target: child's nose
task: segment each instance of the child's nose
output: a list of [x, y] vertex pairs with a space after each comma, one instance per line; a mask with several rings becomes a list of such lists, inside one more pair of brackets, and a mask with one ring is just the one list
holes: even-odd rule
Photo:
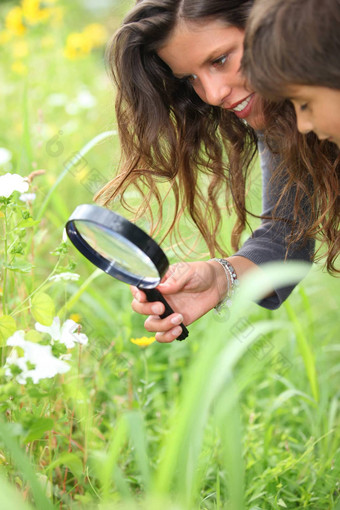
[[313, 130], [313, 124], [309, 116], [306, 112], [302, 112], [296, 109], [297, 125], [299, 131], [304, 134], [308, 133]]

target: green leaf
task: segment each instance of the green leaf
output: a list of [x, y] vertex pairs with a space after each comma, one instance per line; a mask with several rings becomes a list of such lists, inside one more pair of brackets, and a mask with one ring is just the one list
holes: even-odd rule
[[33, 316], [37, 321], [43, 325], [48, 326], [52, 324], [53, 319], [55, 315], [55, 306], [53, 301], [50, 296], [44, 293], [38, 293], [33, 297], [32, 301], [31, 312]]
[[52, 429], [54, 425], [54, 420], [50, 418], [43, 418], [45, 417], [34, 420], [29, 428], [25, 437], [24, 440], [25, 443], [28, 443], [38, 439], [41, 439], [45, 432], [46, 432]]
[[46, 471], [52, 470], [61, 465], [64, 465], [69, 468], [76, 478], [81, 478], [83, 471], [83, 466], [81, 460], [73, 453], [63, 453], [54, 461], [49, 464]]
[[15, 321], [12, 316], [4, 315], [0, 317], [0, 346], [4, 345], [6, 340], [12, 335], [13, 335], [16, 330], [16, 325]]
[[16, 259], [13, 263], [9, 264], [4, 264], [4, 267], [13, 271], [17, 271], [25, 273], [27, 273], [31, 271], [32, 267], [34, 267], [33, 265], [28, 262], [24, 260]]
[[28, 330], [30, 331], [26, 332], [25, 337], [26, 340], [35, 343], [40, 343], [41, 339], [42, 341], [42, 336], [38, 331], [34, 330]]
[[25, 228], [29, 228], [39, 224], [40, 223], [38, 220], [34, 220], [32, 217], [28, 217], [30, 218], [24, 219], [18, 223], [17, 228], [16, 226], [15, 231], [21, 229]]

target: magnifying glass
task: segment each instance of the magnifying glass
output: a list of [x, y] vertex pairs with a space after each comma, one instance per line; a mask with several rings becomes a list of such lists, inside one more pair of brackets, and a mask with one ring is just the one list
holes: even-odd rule
[[[160, 283], [169, 266], [168, 258], [158, 244], [140, 228], [115, 212], [96, 205], [81, 204], [76, 208], [66, 223], [66, 231], [69, 238], [76, 248], [90, 261], [105, 272], [117, 279], [141, 289], [146, 295], [149, 302], [160, 301], [165, 305], [165, 312], [159, 317], [164, 318], [174, 312], [162, 295], [155, 287]], [[190, 334], [185, 326], [181, 323], [182, 333], [176, 340], [183, 340]]]

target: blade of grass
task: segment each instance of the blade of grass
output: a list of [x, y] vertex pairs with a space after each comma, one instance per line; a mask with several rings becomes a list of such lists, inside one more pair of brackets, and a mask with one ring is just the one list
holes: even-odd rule
[[0, 435], [7, 448], [18, 468], [30, 486], [35, 502], [36, 510], [53, 510], [54, 506], [46, 496], [42, 487], [37, 479], [31, 463], [23, 452], [14, 438], [10, 435], [8, 427], [4, 423], [0, 422]]
[[1, 502], [1, 506], [2, 510], [33, 510], [33, 507], [21, 497], [17, 490], [13, 487], [5, 480], [0, 476], [0, 486]]
[[122, 476], [117, 469], [118, 459], [126, 441], [127, 435], [127, 425], [125, 417], [121, 416], [112, 432], [111, 440], [108, 449], [107, 454], [100, 467], [99, 479], [101, 486], [101, 493], [103, 501], [105, 502], [109, 501], [111, 485], [113, 476], [119, 478], [118, 483], [120, 490], [124, 493], [128, 492], [126, 484]]
[[126, 416], [129, 425], [130, 431], [130, 436], [133, 443], [136, 461], [143, 480], [143, 484], [146, 491], [149, 489], [150, 483], [150, 478], [149, 463], [147, 451], [147, 444], [145, 430], [144, 425], [141, 414], [137, 412], [129, 412]]
[[71, 168], [75, 166], [80, 159], [84, 156], [96, 145], [105, 139], [115, 134], [115, 131], [107, 131], [98, 135], [88, 142], [65, 167], [49, 191], [44, 200], [36, 216], [36, 220], [40, 221], [44, 214], [48, 204], [53, 194], [62, 181], [71, 169]]
[[81, 296], [87, 289], [92, 282], [101, 275], [105, 274], [104, 273], [101, 269], [97, 268], [83, 283], [79, 288], [77, 292], [75, 292], [59, 311], [58, 314], [60, 317], [70, 309], [71, 309]]
[[316, 370], [315, 359], [311, 346], [304, 332], [302, 324], [298, 318], [292, 306], [289, 301], [284, 303], [285, 308], [288, 316], [293, 325], [300, 354], [301, 354], [305, 367], [311, 390], [314, 399], [317, 403], [319, 400], [319, 387]]

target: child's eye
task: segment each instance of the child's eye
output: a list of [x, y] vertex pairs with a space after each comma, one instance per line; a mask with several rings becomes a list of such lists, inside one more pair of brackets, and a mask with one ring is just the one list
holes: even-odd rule
[[214, 67], [218, 67], [222, 66], [226, 63], [227, 59], [227, 55], [224, 55], [216, 59], [212, 62], [212, 64]]
[[305, 111], [307, 109], [308, 105], [308, 103], [305, 103], [300, 105], [300, 109], [301, 111]]

